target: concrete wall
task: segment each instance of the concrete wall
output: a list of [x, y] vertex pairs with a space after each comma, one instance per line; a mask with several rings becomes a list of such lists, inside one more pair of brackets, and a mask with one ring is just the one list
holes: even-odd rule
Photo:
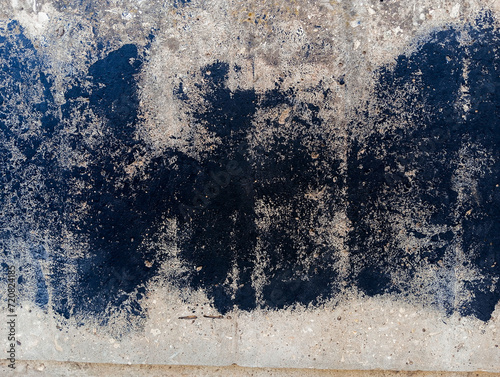
[[[4, 319], [15, 319], [15, 355], [19, 368], [47, 363], [55, 375], [77, 363], [228, 366], [352, 370], [499, 372], [500, 228], [500, 37], [497, 1], [182, 1], [4, 1], [0, 2], [0, 176], [3, 189], [0, 199], [0, 256], [5, 279], [1, 279], [0, 296]], [[9, 306], [8, 283], [15, 283], [15, 306]], [[215, 373], [213, 369], [187, 369], [190, 373]], [[269, 372], [238, 369], [239, 374]]]

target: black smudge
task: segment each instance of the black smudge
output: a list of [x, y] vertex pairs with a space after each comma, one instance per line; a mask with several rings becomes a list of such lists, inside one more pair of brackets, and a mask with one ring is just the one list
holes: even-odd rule
[[10, 265], [18, 265], [18, 291], [21, 299], [31, 300], [42, 309], [46, 309], [48, 304], [48, 293], [46, 281], [40, 264], [46, 257], [43, 240], [31, 230], [37, 226], [35, 222], [39, 219], [53, 217], [47, 214], [53, 208], [38, 177], [47, 175], [50, 170], [50, 164], [46, 164], [42, 157], [47, 151], [43, 142], [53, 136], [58, 124], [51, 88], [50, 78], [43, 72], [37, 51], [17, 21], [5, 21], [0, 24], [0, 183], [2, 187], [0, 191], [0, 247], [3, 259]]
[[[68, 285], [72, 290], [60, 291], [54, 301], [54, 308], [66, 317], [88, 313], [101, 314], [114, 307], [133, 315], [140, 315], [142, 311], [139, 300], [145, 292], [144, 284], [155, 274], [160, 261], [148, 251], [140, 248], [141, 242], [151, 226], [151, 222], [158, 214], [155, 208], [161, 183], [165, 179], [163, 166], [154, 160], [145, 170], [153, 168], [157, 177], [154, 181], [141, 181], [127, 178], [124, 168], [145, 152], [136, 140], [134, 134], [138, 121], [138, 93], [135, 75], [140, 71], [142, 60], [135, 45], [125, 45], [90, 66], [86, 79], [76, 83], [66, 94], [66, 103], [62, 109], [64, 117], [77, 119], [77, 131], [65, 139], [75, 150], [87, 156], [87, 163], [83, 166], [74, 166], [69, 169], [60, 168], [54, 176], [55, 180], [63, 178], [65, 182], [59, 182], [61, 190], [68, 190], [73, 194], [65, 201], [66, 213], [84, 206], [88, 209], [75, 220], [68, 218], [68, 227], [78, 239], [86, 244], [85, 255], [75, 260], [76, 280]], [[96, 114], [103, 121], [102, 136], [91, 145], [83, 136], [93, 124], [93, 118]], [[56, 282], [64, 278], [56, 271], [64, 271], [63, 266], [54, 268], [52, 279]], [[54, 266], [71, 263], [63, 258], [54, 260]], [[147, 267], [148, 261], [154, 262], [151, 267]], [[75, 187], [87, 187], [77, 191]]]
[[[499, 214], [499, 180], [500, 100], [499, 33], [494, 29], [492, 17], [487, 15], [478, 21], [478, 26], [461, 30], [449, 29], [436, 32], [410, 56], [399, 56], [394, 67], [385, 67], [379, 70], [380, 77], [377, 88], [378, 99], [373, 110], [366, 116], [367, 124], [381, 125], [385, 122], [408, 122], [411, 126], [373, 136], [365, 143], [353, 143], [348, 160], [349, 217], [355, 226], [349, 240], [354, 280], [362, 290], [371, 295], [393, 292], [419, 294], [418, 287], [412, 286], [412, 279], [418, 268], [436, 269], [439, 282], [432, 303], [450, 314], [456, 310], [463, 315], [473, 315], [482, 320], [488, 320], [500, 298], [500, 285], [496, 281], [500, 273]], [[431, 243], [421, 247], [419, 253], [413, 254], [400, 248], [391, 222], [396, 216], [407, 217], [419, 208], [426, 208], [430, 216], [429, 223], [448, 230], [431, 237]], [[487, 151], [488, 165], [479, 173], [474, 173], [475, 183], [467, 182], [458, 188], [460, 163], [467, 163], [464, 146], [475, 156], [483, 150]], [[473, 297], [465, 303], [457, 298], [455, 269], [460, 270], [460, 262], [469, 268], [477, 268], [482, 278], [465, 283], [464, 290]], [[397, 279], [401, 270], [405, 270], [405, 282], [400, 286], [388, 277], [392, 274]], [[457, 241], [465, 256], [465, 261], [460, 261], [454, 250], [457, 246]], [[470, 43], [459, 42], [460, 36], [468, 35]], [[466, 198], [459, 202], [458, 193], [460, 188]], [[464, 95], [469, 109], [464, 111]], [[404, 173], [415, 172], [411, 179]], [[467, 170], [479, 167], [467, 166]], [[418, 229], [406, 229], [418, 233]]]
[[[234, 308], [250, 310], [259, 306], [252, 277], [258, 267], [267, 280], [262, 290], [264, 307], [281, 308], [296, 304], [309, 304], [331, 296], [335, 290], [331, 286], [338, 284], [330, 264], [337, 259], [327, 246], [318, 245], [304, 223], [319, 215], [310, 202], [304, 199], [304, 194], [309, 191], [334, 191], [339, 188], [330, 186], [340, 162], [335, 161], [325, 167], [312, 153], [311, 144], [324, 147], [324, 140], [307, 132], [278, 137], [272, 145], [256, 147], [252, 158], [245, 138], [252, 132], [256, 109], [267, 110], [282, 106], [302, 106], [298, 113], [307, 112], [313, 114], [307, 119], [295, 114], [291, 121], [301, 128], [321, 127], [322, 121], [317, 115], [319, 108], [309, 103], [294, 103], [294, 89], [283, 90], [277, 85], [276, 89], [257, 94], [254, 89], [230, 91], [226, 84], [230, 66], [226, 63], [217, 62], [202, 69], [205, 84], [199, 86], [205, 107], [194, 103], [192, 114], [195, 119], [222, 140], [202, 165], [199, 184], [191, 193], [185, 192], [184, 197], [191, 198], [191, 202], [181, 203], [181, 208], [192, 231], [189, 238], [182, 246], [182, 257], [188, 264], [199, 267], [188, 280], [192, 288], [203, 288], [214, 301], [215, 306], [222, 314]], [[263, 232], [256, 225], [263, 215], [256, 212], [257, 201], [274, 208], [281, 206], [292, 209], [287, 213], [283, 213], [280, 220], [274, 220], [271, 231]], [[306, 267], [302, 262], [316, 251], [321, 257]], [[257, 266], [257, 242], [265, 251], [265, 260], [258, 261], [262, 264]], [[285, 127], [276, 120], [268, 120], [266, 126], [277, 130]], [[179, 98], [189, 103], [180, 86], [176, 91]], [[332, 209], [337, 203], [325, 203], [325, 207]], [[236, 265], [237, 277], [231, 272]], [[238, 287], [234, 291], [232, 283]]]

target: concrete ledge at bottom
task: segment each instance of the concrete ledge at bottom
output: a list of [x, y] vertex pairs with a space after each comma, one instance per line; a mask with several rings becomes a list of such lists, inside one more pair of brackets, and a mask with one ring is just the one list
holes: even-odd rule
[[39, 377], [47, 376], [54, 377], [92, 377], [105, 376], [136, 377], [150, 376], [167, 377], [189, 376], [198, 377], [261, 377], [267, 376], [278, 377], [499, 377], [500, 373], [477, 372], [401, 371], [369, 370], [362, 371], [352, 370], [333, 370], [274, 368], [248, 368], [235, 365], [223, 367], [193, 366], [131, 365], [70, 362], [42, 361], [17, 361], [15, 370], [10, 369], [6, 360], [0, 360], [0, 375], [4, 376], [13, 375], [20, 375], [28, 377], [34, 376]]

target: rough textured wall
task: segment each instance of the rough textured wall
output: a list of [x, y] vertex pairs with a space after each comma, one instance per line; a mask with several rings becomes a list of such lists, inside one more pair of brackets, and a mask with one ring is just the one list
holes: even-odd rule
[[[122, 362], [229, 364], [359, 369], [388, 368], [470, 370], [500, 368], [497, 336], [500, 277], [500, 37], [497, 2], [361, 1], [164, 1], [84, 2], [3, 1], [0, 16], [0, 180], [0, 239], [3, 267], [16, 265], [21, 335], [29, 339], [18, 348], [23, 357]], [[457, 353], [457, 360], [429, 362], [433, 356], [447, 354]], [[263, 335], [270, 317], [277, 338], [272, 340]], [[432, 334], [449, 334], [436, 344]], [[96, 346], [86, 350], [87, 335]], [[130, 355], [135, 346], [144, 354]], [[48, 338], [52, 347], [41, 347]]]

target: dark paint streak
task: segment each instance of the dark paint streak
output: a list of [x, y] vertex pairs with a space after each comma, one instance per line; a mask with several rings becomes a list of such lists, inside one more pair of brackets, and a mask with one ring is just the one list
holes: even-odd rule
[[[85, 257], [76, 260], [77, 277], [73, 292], [62, 294], [55, 304], [56, 309], [67, 317], [84, 313], [103, 314], [109, 306], [117, 307], [133, 315], [140, 315], [142, 311], [138, 298], [145, 292], [144, 285], [151, 277], [155, 276], [158, 263], [149, 269], [144, 261], [156, 259], [151, 253], [140, 249], [141, 242], [157, 214], [155, 208], [157, 197], [149, 193], [153, 184], [158, 186], [158, 182], [132, 182], [126, 179], [123, 166], [134, 161], [135, 157], [144, 152], [133, 136], [137, 124], [138, 100], [135, 74], [139, 73], [142, 61], [134, 45], [126, 45], [92, 65], [89, 70], [89, 80], [75, 85], [66, 95], [67, 103], [63, 108], [64, 116], [70, 118], [73, 111], [86, 115], [88, 108], [105, 120], [104, 137], [94, 146], [87, 145], [81, 135], [85, 131], [86, 123], [81, 123], [79, 133], [72, 136], [70, 141], [75, 149], [85, 151], [90, 156], [87, 167], [57, 172], [74, 185], [85, 184], [89, 189], [73, 194], [69, 201], [76, 209], [84, 203], [90, 208], [83, 220], [69, 224], [72, 231], [89, 245]], [[162, 174], [161, 166], [157, 166], [155, 174]]]
[[[0, 25], [0, 184], [3, 188], [0, 192], [0, 249], [6, 260], [16, 259], [18, 266], [18, 289], [20, 294], [31, 299], [43, 309], [47, 309], [49, 300], [46, 278], [42, 272], [41, 261], [47, 258], [44, 246], [32, 237], [28, 224], [31, 218], [44, 218], [52, 208], [51, 203], [46, 200], [42, 192], [43, 188], [35, 188], [30, 182], [36, 174], [48, 175], [48, 167], [41, 155], [47, 152], [42, 144], [45, 139], [53, 137], [57, 122], [49, 78], [43, 73], [37, 52], [32, 43], [24, 34], [17, 20]], [[22, 255], [22, 251], [12, 247], [11, 239], [20, 240], [31, 246], [26, 249], [26, 255]], [[18, 163], [10, 163], [16, 154], [18, 158]], [[25, 204], [30, 203], [29, 209]], [[38, 125], [34, 120], [40, 121]]]
[[[202, 111], [194, 103], [193, 117], [221, 138], [221, 146], [211, 153], [209, 160], [219, 162], [223, 167], [232, 162], [242, 171], [219, 191], [207, 204], [195, 209], [189, 223], [192, 229], [191, 237], [182, 247], [182, 255], [188, 263], [204, 267], [191, 277], [191, 287], [204, 289], [213, 300], [216, 307], [222, 314], [236, 307], [250, 311], [258, 306], [251, 278], [256, 266], [257, 236], [264, 246], [269, 265], [263, 269], [269, 284], [263, 290], [265, 307], [282, 308], [296, 303], [309, 304], [331, 296], [335, 291], [331, 284], [337, 284], [334, 273], [329, 270], [327, 260], [336, 258], [332, 253], [315, 244], [308, 234], [296, 234], [297, 229], [302, 229], [300, 222], [314, 215], [310, 203], [302, 199], [307, 189], [319, 190], [331, 182], [332, 173], [320, 169], [301, 139], [304, 135], [287, 140], [276, 140], [276, 145], [268, 150], [258, 149], [256, 161], [249, 157], [245, 137], [252, 128], [252, 121], [257, 109], [273, 108], [280, 105], [291, 105], [294, 96], [293, 88], [286, 92], [277, 89], [259, 95], [253, 90], [239, 90], [231, 93], [227, 87], [226, 82], [230, 67], [225, 63], [216, 63], [203, 69], [206, 84], [198, 86], [207, 105]], [[261, 234], [255, 226], [258, 216], [255, 212], [256, 202], [261, 200], [272, 205], [288, 205], [295, 210], [280, 222], [274, 224], [272, 233]], [[306, 269], [300, 262], [301, 256], [315, 252], [323, 253], [324, 258], [318, 260]], [[237, 291], [233, 292], [224, 282], [230, 275], [235, 264], [238, 272]], [[304, 124], [308, 127], [321, 124], [319, 119], [314, 114], [310, 123], [296, 115], [294, 122]], [[219, 166], [208, 163], [204, 168], [205, 172], [222, 170]], [[300, 104], [314, 113], [319, 110], [310, 104]], [[280, 127], [278, 121], [268, 123], [268, 127]], [[203, 181], [206, 188], [211, 179], [208, 175]], [[336, 167], [333, 163], [327, 166], [335, 171]], [[196, 198], [196, 191], [186, 197]], [[184, 99], [184, 93], [179, 93], [179, 98]], [[315, 140], [316, 144], [321, 144], [321, 140]], [[201, 186], [197, 192], [204, 192]]]

